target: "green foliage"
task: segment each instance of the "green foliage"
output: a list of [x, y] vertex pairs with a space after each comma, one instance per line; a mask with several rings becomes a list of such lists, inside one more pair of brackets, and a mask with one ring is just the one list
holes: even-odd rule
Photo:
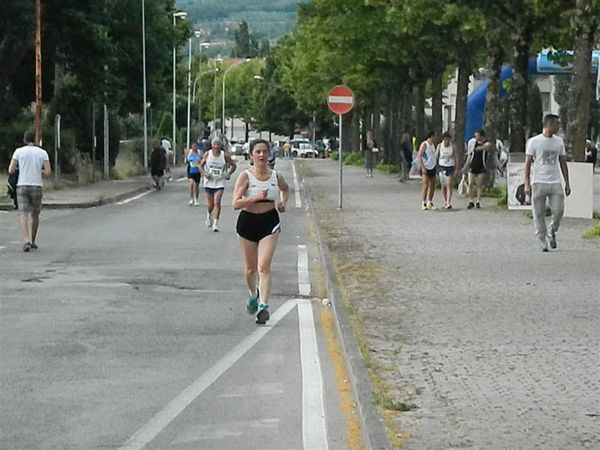
[[364, 166], [365, 162], [362, 153], [352, 151], [354, 152], [344, 153], [343, 156], [344, 164], [346, 165], [359, 166]]
[[397, 165], [391, 164], [378, 163], [377, 165], [376, 163], [376, 169], [389, 173], [398, 173], [399, 169]]
[[600, 221], [598, 221], [593, 227], [584, 234], [584, 237], [589, 238], [596, 238], [596, 239], [600, 238]]

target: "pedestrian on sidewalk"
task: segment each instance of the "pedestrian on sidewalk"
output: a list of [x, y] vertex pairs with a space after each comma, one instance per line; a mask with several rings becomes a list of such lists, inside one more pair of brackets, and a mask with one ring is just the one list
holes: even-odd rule
[[421, 197], [422, 203], [422, 210], [432, 210], [436, 209], [433, 203], [433, 199], [435, 190], [436, 164], [437, 166], [436, 155], [436, 151], [434, 143], [435, 137], [435, 131], [431, 131], [426, 135], [426, 139], [420, 144], [417, 159], [419, 164], [422, 181]]
[[462, 173], [468, 172], [468, 178], [470, 201], [467, 207], [468, 209], [479, 208], [482, 195], [485, 184], [487, 155], [490, 145], [486, 138], [485, 130], [481, 129], [474, 133], [474, 138], [469, 141], [467, 151], [467, 159]]
[[410, 135], [407, 133], [403, 133], [400, 144], [400, 174], [399, 181], [404, 182], [408, 179], [409, 173], [412, 163], [412, 153], [413, 155], [412, 141]]
[[373, 135], [373, 131], [367, 131], [366, 145], [364, 151], [365, 165], [367, 173], [367, 177], [373, 177], [373, 172], [376, 160], [379, 153], [379, 149]]
[[232, 205], [235, 210], [242, 210], [239, 215], [236, 228], [245, 266], [245, 276], [249, 292], [246, 307], [248, 314], [256, 314], [256, 324], [264, 324], [269, 319], [268, 304], [270, 297], [272, 284], [271, 265], [281, 229], [279, 214], [285, 212], [289, 193], [289, 188], [283, 176], [268, 167], [269, 145], [267, 141], [260, 139], [253, 143], [250, 154], [253, 163], [252, 167], [241, 173], [236, 182]]
[[453, 184], [455, 169], [455, 151], [453, 143], [451, 141], [451, 136], [449, 132], [445, 132], [442, 136], [442, 140], [436, 150], [436, 158], [438, 162], [441, 188], [445, 203], [444, 208], [447, 209], [452, 209], [452, 204]]
[[8, 169], [9, 175], [19, 171], [16, 190], [18, 202], [20, 226], [24, 240], [23, 251], [28, 252], [32, 249], [38, 249], [36, 241], [39, 225], [39, 217], [42, 206], [43, 175], [47, 177], [51, 175], [51, 168], [48, 153], [35, 144], [35, 132], [27, 131], [24, 135], [25, 146], [16, 149], [12, 156]]
[[236, 163], [222, 148], [222, 141], [218, 138], [214, 138], [211, 143], [212, 147], [209, 151], [205, 152], [200, 163], [200, 170], [204, 178], [204, 188], [206, 195], [207, 205], [206, 226], [215, 232], [219, 232], [218, 223], [221, 212], [221, 203], [225, 185], [225, 181], [229, 180], [231, 176], [235, 171], [237, 167]]
[[153, 145], [153, 150], [150, 157], [150, 163], [151, 177], [154, 182], [154, 186], [156, 190], [161, 190], [164, 185], [163, 177], [168, 158], [167, 153], [163, 146], [158, 142]]
[[189, 200], [188, 204], [191, 206], [198, 206], [199, 204], [198, 200], [199, 194], [199, 184], [201, 180], [200, 163], [202, 159], [202, 156], [199, 152], [197, 143], [193, 143], [189, 152], [186, 157], [188, 182], [189, 186]]
[[[542, 133], [529, 139], [526, 147], [525, 172], [525, 194], [530, 196], [532, 201], [533, 220], [539, 245], [543, 252], [548, 252], [548, 245], [553, 249], [557, 248], [556, 236], [564, 211], [564, 195], [569, 196], [571, 192], [564, 142], [560, 137], [555, 135], [559, 128], [559, 117], [548, 113], [543, 120], [543, 129]], [[549, 227], [546, 226], [545, 217], [546, 199], [551, 211], [551, 219]], [[561, 182], [560, 171], [565, 181], [564, 194]]]

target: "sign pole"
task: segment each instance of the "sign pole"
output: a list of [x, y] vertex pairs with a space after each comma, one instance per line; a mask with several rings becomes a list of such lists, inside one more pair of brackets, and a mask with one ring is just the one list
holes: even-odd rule
[[330, 111], [338, 115], [339, 125], [338, 153], [339, 159], [339, 197], [338, 208], [341, 209], [343, 205], [343, 151], [342, 144], [343, 122], [343, 115], [351, 111], [354, 105], [354, 95], [351, 89], [343, 85], [338, 85], [329, 90], [327, 103]]
[[343, 165], [342, 142], [342, 114], [338, 115], [339, 125], [339, 138], [338, 145], [339, 167], [339, 197], [338, 208], [342, 210], [343, 202]]

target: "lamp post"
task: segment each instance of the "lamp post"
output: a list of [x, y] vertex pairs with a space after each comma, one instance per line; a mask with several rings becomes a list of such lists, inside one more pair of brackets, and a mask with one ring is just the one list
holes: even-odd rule
[[186, 150], [190, 149], [190, 137], [191, 115], [191, 68], [192, 46], [192, 40], [190, 37], [188, 40], [188, 79], [187, 86], [188, 90], [187, 95], [187, 117]]
[[[198, 56], [199, 63], [198, 64], [198, 80], [204, 74], [201, 73], [202, 65], [202, 48], [206, 48], [210, 47], [210, 43], [201, 41], [202, 33], [201, 31], [195, 31], [194, 34], [199, 39]], [[198, 121], [201, 126], [202, 124], [202, 111], [200, 91], [201, 85], [199, 85], [198, 93]], [[201, 81], [198, 82], [201, 83]]]
[[[176, 49], [177, 51], [175, 44], [173, 47], [172, 64], [173, 76], [172, 89], [173, 87], [172, 115], [172, 138], [173, 160], [173, 165], [177, 164], [176, 163], [176, 157], [177, 153], [176, 148]], [[176, 19], [181, 18], [183, 19], [188, 16], [186, 12], [181, 11], [179, 12], [175, 12], [172, 14], [173, 20], [173, 27], [175, 30], [176, 24]]]
[[228, 67], [225, 71], [223, 75], [222, 96], [222, 118], [223, 134], [225, 134], [225, 110], [226, 88], [226, 77], [228, 72], [235, 67], [241, 64], [247, 63], [252, 60], [248, 58], [237, 62]]
[[35, 140], [37, 145], [41, 145], [42, 135], [42, 63], [41, 40], [41, 0], [36, 0], [35, 5], [35, 55], [35, 106]]
[[[217, 111], [217, 79], [216, 74], [213, 80], [213, 129], [214, 127], [213, 133], [213, 137], [216, 137], [216, 133], [217, 127], [216, 129]], [[218, 70], [217, 63], [222, 64], [223, 60], [219, 54], [214, 60], [215, 70]]]
[[147, 171], [148, 169], [148, 134], [147, 111], [147, 89], [146, 66], [146, 50], [145, 27], [145, 0], [142, 0], [142, 38], [143, 60], [143, 115], [144, 149], [144, 170]]

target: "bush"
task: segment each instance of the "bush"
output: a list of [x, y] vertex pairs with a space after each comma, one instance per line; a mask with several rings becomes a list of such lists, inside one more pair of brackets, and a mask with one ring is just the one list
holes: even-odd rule
[[376, 165], [376, 169], [389, 173], [397, 173], [399, 172], [399, 168], [395, 165], [393, 164], [389, 164], [379, 163]]
[[330, 152], [330, 158], [333, 160], [338, 161], [339, 159], [339, 152], [337, 151], [334, 151]]
[[120, 142], [118, 157], [117, 156], [113, 170], [112, 177], [116, 179], [123, 179], [144, 174], [143, 159], [143, 139], [137, 139]]
[[589, 238], [600, 238], [600, 221], [598, 221], [593, 227], [584, 234], [584, 237]]
[[344, 163], [345, 165], [362, 166], [365, 164], [364, 159], [361, 153], [359, 152], [351, 152], [343, 155]]

